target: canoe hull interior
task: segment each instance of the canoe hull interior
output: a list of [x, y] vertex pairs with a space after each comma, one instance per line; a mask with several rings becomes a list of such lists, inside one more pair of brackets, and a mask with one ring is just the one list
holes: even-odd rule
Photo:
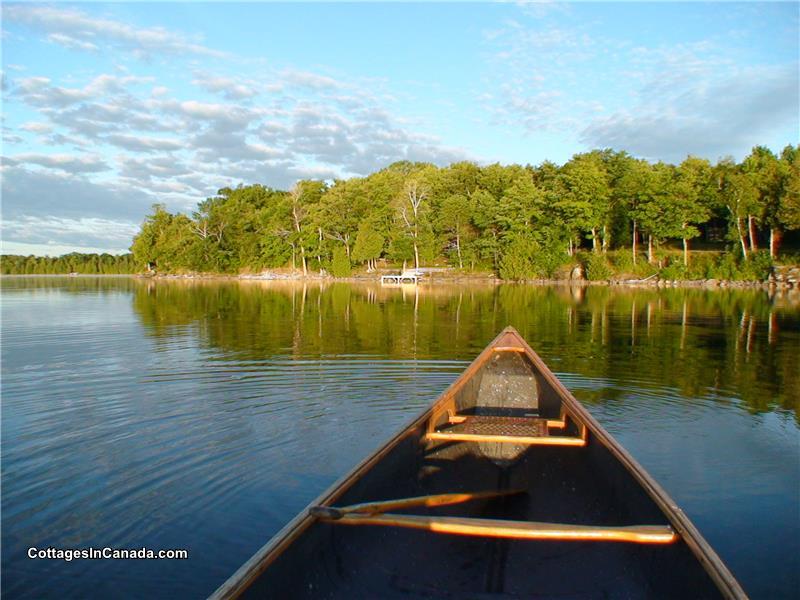
[[[675, 525], [663, 510], [664, 498], [658, 501], [609, 443], [589, 416], [531, 353], [510, 350], [484, 353], [433, 407], [318, 501], [333, 506], [445, 493], [496, 490], [522, 490], [519, 494], [436, 507], [418, 507], [395, 513], [620, 527], [630, 525]], [[351, 526], [313, 518], [304, 513], [289, 525], [247, 566], [221, 597], [362, 598], [426, 597], [435, 598], [527, 597], [544, 598], [714, 598], [730, 596], [719, 589], [720, 576], [714, 578], [684, 538], [664, 545], [598, 541], [523, 540], [457, 535], [387, 526]], [[542, 442], [541, 428], [525, 443], [447, 439], [446, 434], [480, 431], [470, 424], [495, 426], [535, 417], [549, 436], [579, 442], [583, 445], [552, 445]], [[502, 336], [493, 342], [495, 347], [504, 345]]]
[[[349, 527], [331, 523], [315, 523], [275, 560], [244, 594], [246, 598], [281, 597], [335, 598], [402, 597], [479, 597], [483, 593], [515, 596], [589, 598], [611, 597], [720, 598], [716, 586], [683, 542], [662, 546], [606, 542], [572, 542], [490, 539], [387, 527]], [[441, 452], [426, 453], [413, 437], [397, 446], [379, 470], [373, 470], [337, 500], [337, 504], [448, 492], [492, 489], [510, 484], [511, 489], [527, 481], [529, 491], [519, 496], [409, 512], [566, 523], [618, 525], [667, 522], [659, 510], [642, 492], [612, 460], [604, 465], [602, 454], [590, 448], [530, 447], [514, 466], [502, 468], [489, 459], [473, 455], [458, 443]], [[457, 478], [448, 474], [450, 470], [462, 473]], [[596, 455], [587, 460], [587, 450]]]

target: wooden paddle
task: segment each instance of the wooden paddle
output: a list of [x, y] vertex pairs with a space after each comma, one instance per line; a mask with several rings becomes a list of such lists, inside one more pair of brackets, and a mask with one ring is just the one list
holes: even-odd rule
[[380, 501], [356, 504], [342, 507], [316, 506], [309, 508], [310, 515], [336, 520], [347, 514], [377, 515], [390, 510], [396, 510], [420, 506], [439, 506], [456, 504], [474, 500], [514, 495], [524, 493], [526, 490], [505, 490], [501, 491], [489, 491], [440, 494], [406, 498], [394, 500]]
[[425, 530], [439, 533], [486, 537], [537, 540], [628, 542], [647, 544], [669, 544], [678, 540], [678, 536], [669, 525], [642, 525], [613, 527], [547, 523], [474, 518], [417, 516], [390, 514], [366, 514], [351, 513], [329, 518], [335, 523], [349, 525], [375, 525], [392, 526]]

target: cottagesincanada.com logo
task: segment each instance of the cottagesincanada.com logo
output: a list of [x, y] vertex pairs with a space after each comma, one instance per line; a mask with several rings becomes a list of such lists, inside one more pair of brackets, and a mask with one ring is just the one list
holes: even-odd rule
[[62, 560], [68, 562], [75, 560], [113, 560], [117, 559], [154, 560], [188, 559], [188, 549], [167, 549], [155, 550], [143, 547], [126, 549], [106, 547], [100, 548], [93, 548], [67, 549], [50, 547], [45, 549], [30, 547], [27, 552], [28, 559], [39, 559]]

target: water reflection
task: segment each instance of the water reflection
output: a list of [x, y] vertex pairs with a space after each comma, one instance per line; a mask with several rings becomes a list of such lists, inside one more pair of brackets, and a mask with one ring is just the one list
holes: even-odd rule
[[[123, 278], [22, 278], [2, 280], [2, 494], [3, 594], [8, 597], [80, 597], [110, 595], [201, 597], [208, 594], [312, 498], [388, 437], [440, 392], [504, 325], [515, 325], [578, 397], [677, 499], [755, 598], [787, 596], [800, 585], [799, 406], [800, 310], [788, 297], [771, 297], [762, 291], [734, 292], [513, 286], [427, 287], [275, 282], [152, 281]], [[30, 561], [24, 556], [28, 546], [189, 548], [190, 561]]]
[[199, 334], [207, 345], [243, 359], [259, 359], [270, 355], [327, 356], [366, 354], [390, 357], [471, 359], [504, 325], [514, 324], [553, 368], [597, 379], [635, 380], [678, 389], [684, 396], [725, 395], [738, 397], [753, 413], [781, 409], [800, 415], [800, 378], [796, 377], [800, 339], [800, 309], [786, 301], [775, 302], [765, 291], [711, 292], [691, 289], [649, 290], [619, 290], [606, 287], [457, 286], [391, 286], [282, 282], [227, 283], [191, 281], [176, 283], [147, 282], [135, 289], [134, 306], [153, 337], [168, 337]]

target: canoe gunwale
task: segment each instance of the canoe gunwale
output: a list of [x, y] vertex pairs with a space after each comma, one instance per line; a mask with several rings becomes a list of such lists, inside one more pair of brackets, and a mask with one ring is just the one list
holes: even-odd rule
[[[517, 352], [525, 354], [538, 372], [556, 392], [562, 401], [562, 420], [565, 414], [574, 419], [581, 428], [584, 439], [593, 437], [613, 455], [641, 486], [664, 514], [725, 597], [746, 600], [747, 595], [727, 567], [685, 514], [658, 483], [644, 469], [599, 423], [570, 392], [515, 329], [509, 326], [499, 333], [446, 390], [428, 407], [410, 421], [383, 445], [361, 461], [349, 472], [336, 481], [282, 528], [232, 575], [210, 596], [210, 600], [219, 600], [238, 597], [268, 568], [270, 564], [318, 519], [309, 512], [310, 507], [331, 505], [367, 472], [418, 428], [422, 428], [422, 439], [425, 439], [426, 428], [429, 432], [439, 417], [453, 408], [455, 395], [496, 352]], [[508, 336], [514, 339], [509, 343]]]

